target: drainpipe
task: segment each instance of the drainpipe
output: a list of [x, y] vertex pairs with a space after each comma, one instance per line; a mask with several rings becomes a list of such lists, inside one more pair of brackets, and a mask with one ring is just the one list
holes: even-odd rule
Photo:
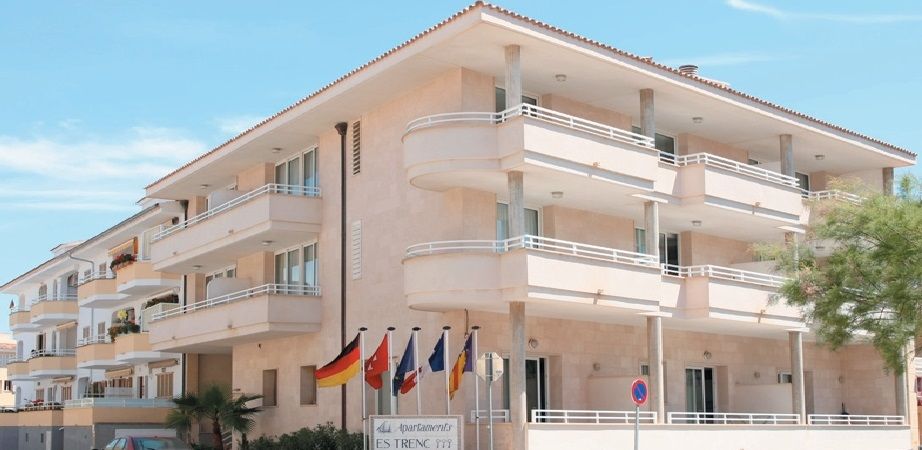
[[[341, 169], [341, 218], [341, 233], [340, 237], [341, 251], [341, 274], [340, 291], [341, 299], [340, 303], [341, 321], [341, 347], [345, 347], [346, 343], [346, 268], [347, 246], [346, 241], [347, 233], [346, 229], [347, 225], [347, 210], [346, 177], [347, 173], [346, 164], [346, 133], [348, 125], [346, 122], [340, 122], [335, 125], [335, 128], [340, 137], [341, 149], [340, 161]], [[341, 427], [345, 432], [347, 425], [347, 391], [346, 386], [344, 383], [341, 387]]]
[[[68, 252], [68, 256], [69, 258], [77, 261], [89, 263], [91, 267], [91, 272], [94, 268], [94, 262], [86, 259], [75, 257], [72, 253]], [[90, 308], [90, 324], [91, 330], [95, 323], [95, 308]], [[87, 382], [91, 384], [96, 371], [90, 368], [90, 378]], [[77, 386], [79, 390], [79, 375], [76, 380]], [[93, 429], [94, 437], [94, 446], [95, 444], [95, 425]], [[77, 395], [82, 394], [78, 391]], [[78, 277], [79, 275], [79, 269], [78, 271]], [[79, 315], [78, 318], [79, 321]]]
[[[181, 377], [181, 387], [180, 391], [181, 395], [187, 394], [187, 353], [183, 352], [181, 355], [181, 366], [179, 370]], [[182, 281], [182, 289], [183, 293], [182, 304], [184, 307], [187, 303], [187, 295], [188, 289], [187, 276], [183, 274]], [[180, 204], [183, 209], [183, 219], [184, 221], [188, 219], [188, 208], [189, 200], [180, 200]]]

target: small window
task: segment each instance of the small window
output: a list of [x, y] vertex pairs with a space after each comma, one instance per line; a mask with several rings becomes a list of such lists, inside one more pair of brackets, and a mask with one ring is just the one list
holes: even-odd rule
[[313, 365], [309, 366], [302, 366], [300, 369], [300, 405], [316, 405], [316, 400], [317, 388], [315, 372], [316, 370], [316, 366]]
[[649, 365], [647, 364], [641, 364], [640, 367], [640, 375], [643, 376], [649, 376], [650, 374]]
[[792, 374], [789, 372], [779, 372], [778, 375], [778, 382], [779, 384], [783, 384], [792, 383], [793, 381]]
[[272, 369], [270, 370], [263, 370], [262, 382], [263, 386], [262, 385], [263, 406], [277, 406], [277, 369]]
[[808, 174], [801, 173], [799, 172], [795, 172], [795, 178], [797, 179], [799, 187], [804, 190], [810, 191], [810, 178]]

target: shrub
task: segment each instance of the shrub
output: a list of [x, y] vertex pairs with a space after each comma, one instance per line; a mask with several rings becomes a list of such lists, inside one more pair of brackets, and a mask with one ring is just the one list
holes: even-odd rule
[[158, 304], [163, 303], [178, 303], [179, 299], [178, 295], [174, 293], [157, 297], [149, 300], [144, 304], [143, 309], [149, 308]]
[[249, 442], [249, 450], [359, 450], [363, 448], [363, 435], [359, 433], [353, 433], [336, 428], [330, 423], [323, 425], [318, 425], [314, 428], [303, 428], [295, 432], [277, 437], [261, 437]]

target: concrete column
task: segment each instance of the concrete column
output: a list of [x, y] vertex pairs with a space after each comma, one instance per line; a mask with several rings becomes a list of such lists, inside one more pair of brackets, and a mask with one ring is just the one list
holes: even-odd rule
[[659, 258], [660, 253], [659, 224], [658, 202], [652, 201], [648, 201], [644, 203], [644, 217], [645, 243], [646, 253]]
[[525, 302], [510, 302], [509, 311], [512, 340], [510, 348], [510, 367], [508, 368], [510, 376], [510, 391], [509, 395], [510, 401], [510, 416], [512, 431], [512, 450], [527, 450], [527, 411], [525, 377], [525, 359], [526, 347], [525, 324]]
[[647, 317], [648, 351], [649, 378], [650, 390], [650, 400], [651, 410], [657, 413], [656, 423], [665, 423], [665, 409], [664, 394], [665, 390], [664, 381], [664, 363], [662, 329], [662, 317], [657, 315]]
[[894, 169], [891, 167], [887, 167], [882, 169], [883, 188], [883, 193], [887, 195], [894, 195]]
[[806, 403], [804, 385], [803, 350], [803, 330], [799, 329], [788, 330], [789, 336], [792, 382], [793, 408], [793, 413], [800, 415], [800, 424], [806, 424], [807, 420], [805, 407]]
[[793, 156], [793, 140], [791, 134], [783, 134], [779, 136], [780, 146], [780, 161], [781, 173], [793, 177], [795, 174], [795, 170]]
[[655, 139], [655, 127], [654, 104], [654, 93], [652, 89], [641, 89], [640, 92], [640, 125], [642, 135]]
[[508, 45], [505, 48], [505, 91], [506, 109], [521, 104], [522, 102], [523, 89], [521, 75], [521, 62], [520, 47], [517, 45]]
[[905, 423], [909, 424], [910, 412], [909, 406], [910, 400], [910, 394], [913, 390], [910, 375], [914, 369], [914, 341], [904, 346], [904, 369], [900, 373], [896, 374], [896, 390], [895, 394], [896, 404], [896, 414], [902, 416], [906, 419]]
[[508, 194], [509, 198], [508, 211], [508, 215], [509, 237], [517, 237], [525, 234], [525, 226], [524, 183], [524, 174], [520, 171], [512, 171], [507, 173]]

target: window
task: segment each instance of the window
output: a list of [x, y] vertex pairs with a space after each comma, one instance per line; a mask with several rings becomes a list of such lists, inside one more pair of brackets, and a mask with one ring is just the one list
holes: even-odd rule
[[[506, 102], [506, 93], [505, 89], [500, 87], [495, 87], [495, 112], [501, 112], [505, 110], [509, 107], [517, 106], [515, 105], [511, 105], [507, 107]], [[522, 99], [521, 103], [526, 104], [537, 106], [538, 102], [536, 98], [525, 95], [522, 95]]]
[[277, 406], [277, 369], [272, 369], [270, 370], [263, 370], [262, 381], [262, 386], [263, 406]]
[[303, 246], [283, 251], [275, 255], [275, 283], [284, 285], [317, 286], [318, 243], [313, 243]]
[[810, 178], [808, 174], [801, 173], [799, 172], [795, 172], [795, 177], [797, 180], [800, 188], [806, 190], [810, 191]]
[[3, 391], [10, 392], [12, 391], [12, 381], [10, 380], [4, 380], [3, 383]]
[[[671, 155], [675, 155], [676, 151], [675, 146], [675, 139], [674, 137], [659, 133], [655, 133], [654, 143], [654, 147], [661, 152]], [[632, 126], [632, 133], [641, 134], [641, 128], [636, 126]], [[666, 156], [661, 159], [668, 160], [674, 160], [673, 157]]]
[[[504, 240], [514, 236], [509, 236], [508, 205], [504, 203], [497, 203], [497, 240]], [[539, 215], [538, 210], [525, 208], [525, 234], [539, 236], [540, 235], [539, 226]]]
[[785, 372], [783, 371], [778, 373], [777, 379], [779, 384], [784, 384], [793, 382], [792, 374], [789, 372]]
[[300, 405], [316, 405], [317, 386], [315, 372], [317, 367], [312, 365], [313, 366], [302, 366], [300, 369]]
[[232, 266], [207, 274], [205, 279], [206, 285], [214, 279], [219, 278], [235, 278], [236, 270], [235, 266]]
[[[547, 359], [542, 357], [527, 357], [525, 361], [525, 382], [527, 413], [527, 417], [531, 417], [532, 410], [537, 409], [547, 409], [548, 403], [548, 392]], [[504, 371], [502, 376], [503, 386], [503, 408], [508, 410], [510, 406], [509, 391], [509, 371]], [[504, 358], [504, 363], [508, 368], [509, 358]]]
[[[672, 266], [679, 266], [679, 235], [676, 233], [660, 233], [660, 262]], [[641, 228], [635, 228], [635, 251], [639, 253], [647, 253], [646, 244], [645, 230]]]
[[147, 398], [147, 385], [145, 376], [137, 376], [138, 394], [138, 398], [142, 399]]
[[45, 393], [44, 389], [36, 389], [35, 394], [35, 400], [39, 402], [43, 402], [45, 398]]
[[61, 402], [69, 400], [73, 399], [72, 394], [72, 386], [64, 386], [61, 390]]
[[156, 375], [157, 383], [157, 398], [173, 398], [173, 373], [161, 373]]
[[[277, 164], [275, 174], [275, 180], [276, 184], [309, 187], [318, 187], [318, 176], [316, 158], [316, 148], [313, 148], [292, 158]], [[288, 194], [297, 194], [301, 191], [293, 191]]]

